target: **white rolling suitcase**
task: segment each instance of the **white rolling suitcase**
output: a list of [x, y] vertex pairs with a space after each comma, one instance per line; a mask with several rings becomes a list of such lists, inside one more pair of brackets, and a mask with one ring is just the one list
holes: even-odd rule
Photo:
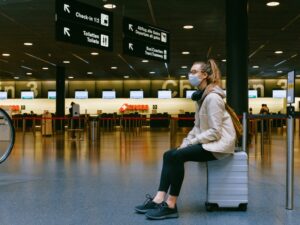
[[232, 155], [220, 160], [212, 161], [207, 162], [207, 200], [205, 204], [207, 211], [212, 211], [218, 208], [238, 208], [239, 210], [246, 211], [248, 202], [248, 158], [246, 152], [240, 151], [241, 152], [236, 152]]

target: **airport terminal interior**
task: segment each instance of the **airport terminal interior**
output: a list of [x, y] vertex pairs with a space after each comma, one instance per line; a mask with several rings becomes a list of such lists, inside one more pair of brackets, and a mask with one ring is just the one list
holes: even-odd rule
[[[247, 195], [247, 208], [214, 208], [208, 211], [208, 163], [191, 162], [185, 163], [185, 177], [177, 204], [179, 218], [153, 221], [136, 212], [134, 208], [145, 201], [147, 193], [153, 197], [158, 189], [164, 151], [180, 146], [183, 139], [194, 126], [195, 103], [190, 97], [196, 90], [189, 82], [188, 76], [192, 62], [210, 58], [216, 59], [222, 74], [222, 87], [225, 93], [231, 94], [228, 86], [226, 35], [226, 17], [230, 7], [241, 7], [237, 0], [172, 1], [136, 0], [0, 0], [0, 107], [5, 113], [0, 110], [0, 162], [5, 151], [11, 147], [11, 151], [7, 159], [0, 164], [0, 225], [103, 225], [167, 224], [194, 225], [204, 224], [251, 225], [297, 225], [300, 219], [300, 116], [300, 71], [299, 55], [300, 1], [240, 0], [246, 4], [248, 42], [247, 67], [248, 105], [245, 138], [239, 142], [248, 156], [246, 189], [232, 188]], [[297, 116], [288, 118], [287, 105], [293, 105]], [[6, 115], [12, 126], [6, 126]], [[290, 162], [291, 150], [294, 156]]]

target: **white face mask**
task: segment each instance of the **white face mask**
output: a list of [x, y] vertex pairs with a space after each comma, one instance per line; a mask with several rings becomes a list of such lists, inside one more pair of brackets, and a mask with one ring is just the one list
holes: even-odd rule
[[189, 73], [188, 78], [189, 76], [189, 81], [192, 86], [194, 86], [198, 87], [202, 81], [203, 80], [199, 78], [198, 75], [196, 75]]

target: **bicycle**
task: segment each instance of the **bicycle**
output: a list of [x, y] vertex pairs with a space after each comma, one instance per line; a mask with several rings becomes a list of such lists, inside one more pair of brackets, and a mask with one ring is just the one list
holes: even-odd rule
[[7, 159], [11, 152], [13, 148], [15, 141], [15, 131], [12, 120], [6, 111], [1, 108], [0, 109], [0, 164], [4, 162]]

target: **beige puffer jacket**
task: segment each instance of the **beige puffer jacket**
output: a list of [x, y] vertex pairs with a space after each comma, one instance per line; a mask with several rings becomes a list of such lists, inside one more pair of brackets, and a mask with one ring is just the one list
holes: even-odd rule
[[191, 144], [195, 144], [202, 143], [205, 150], [212, 152], [216, 158], [221, 158], [226, 155], [223, 153], [233, 153], [235, 145], [236, 139], [236, 133], [234, 128], [233, 123], [229, 114], [225, 109], [225, 104], [223, 98], [225, 97], [224, 92], [220, 87], [216, 86], [208, 93], [204, 93], [202, 97], [203, 102], [200, 109], [198, 101], [196, 104], [195, 119], [193, 130], [192, 128], [187, 137], [183, 141], [183, 143]]

